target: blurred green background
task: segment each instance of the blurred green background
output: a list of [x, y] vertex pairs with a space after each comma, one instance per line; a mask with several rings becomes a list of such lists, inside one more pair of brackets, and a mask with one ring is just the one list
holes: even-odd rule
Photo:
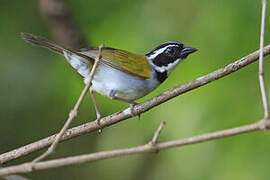
[[[162, 42], [176, 40], [199, 49], [197, 53], [192, 55], [174, 71], [168, 79], [155, 91], [137, 102], [142, 102], [176, 85], [181, 84], [208, 73], [256, 50], [259, 46], [261, 1], [247, 0], [211, 0], [205, 1], [185, 0], [109, 0], [91, 1], [79, 0], [73, 1], [69, 0], [66, 3], [75, 20], [88, 39], [90, 45], [97, 46], [102, 43], [109, 46], [136, 52], [146, 53]], [[19, 32], [28, 32], [52, 39], [49, 27], [40, 14], [38, 0], [18, 1], [0, 0], [0, 111], [0, 154], [58, 132], [62, 126], [84, 86], [81, 79], [61, 57], [44, 49], [33, 47], [20, 39]], [[161, 121], [168, 122], [160, 137], [161, 141], [177, 139], [237, 126], [254, 122], [262, 118], [263, 114], [257, 77], [258, 64], [255, 63], [231, 75], [173, 99], [143, 114], [140, 120], [133, 118], [105, 129], [102, 134], [92, 133], [61, 143], [54, 154], [50, 158], [62, 157], [106, 150], [135, 146], [148, 142]], [[214, 141], [162, 151], [157, 154], [148, 154], [117, 158], [67, 167], [36, 172], [25, 175], [31, 179], [105, 179], [115, 180], [138, 179], [146, 180], [179, 179], [191, 180], [196, 179], [207, 180], [243, 179], [247, 180], [260, 179], [268, 179], [270, 156], [269, 132], [257, 132]], [[88, 93], [72, 126], [79, 125], [96, 119], [93, 104]], [[98, 95], [97, 97], [102, 115], [108, 115], [128, 107], [125, 103], [114, 101]], [[265, 75], [269, 97], [270, 84], [269, 80], [270, 59], [265, 57]], [[270, 10], [268, 7], [265, 44], [270, 43]], [[40, 152], [5, 164], [10, 165], [24, 162], [38, 156]]]

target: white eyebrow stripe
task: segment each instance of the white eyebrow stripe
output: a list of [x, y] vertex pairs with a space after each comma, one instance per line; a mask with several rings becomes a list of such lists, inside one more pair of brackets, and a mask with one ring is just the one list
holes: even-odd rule
[[151, 59], [153, 59], [157, 56], [163, 52], [169, 47], [177, 46], [175, 44], [173, 45], [168, 45], [160, 49], [156, 50], [151, 53], [154, 53], [149, 56], [147, 56]]

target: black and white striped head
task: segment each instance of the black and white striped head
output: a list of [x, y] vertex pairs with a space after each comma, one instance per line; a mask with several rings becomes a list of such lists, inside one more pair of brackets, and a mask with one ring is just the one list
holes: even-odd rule
[[159, 73], [163, 73], [163, 76], [167, 75], [183, 60], [190, 54], [198, 50], [192, 47], [184, 46], [182, 43], [174, 41], [170, 41], [172, 42], [167, 42], [160, 45], [156, 48], [150, 52], [146, 54], [146, 56], [154, 70], [155, 70]]

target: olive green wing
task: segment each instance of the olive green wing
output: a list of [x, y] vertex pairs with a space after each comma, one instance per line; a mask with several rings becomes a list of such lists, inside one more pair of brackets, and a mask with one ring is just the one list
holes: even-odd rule
[[[101, 62], [121, 71], [122, 71], [134, 76], [135, 78], [145, 80], [149, 80], [151, 75], [152, 70], [146, 57], [142, 54], [138, 54], [127, 52], [129, 51], [115, 49], [111, 48], [103, 48], [102, 51], [102, 57]], [[93, 49], [89, 49], [85, 51], [84, 51], [79, 52], [94, 59], [98, 54], [98, 49], [94, 48]]]

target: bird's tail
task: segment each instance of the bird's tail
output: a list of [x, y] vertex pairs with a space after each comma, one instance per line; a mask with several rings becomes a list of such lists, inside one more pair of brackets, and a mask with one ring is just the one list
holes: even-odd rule
[[78, 73], [84, 77], [86, 77], [90, 71], [88, 70], [91, 69], [93, 63], [93, 59], [85, 55], [75, 51], [65, 48], [64, 47], [59, 45], [44, 38], [27, 33], [21, 33], [22, 39], [31, 44], [46, 48], [61, 55], [65, 56], [65, 57], [72, 67], [78, 71]]
[[22, 39], [27, 42], [34, 45], [42, 47], [47, 48], [52, 51], [62, 55], [64, 55], [63, 52], [64, 51], [71, 51], [59, 45], [44, 38], [27, 33], [23, 33], [22, 31], [21, 35]]

